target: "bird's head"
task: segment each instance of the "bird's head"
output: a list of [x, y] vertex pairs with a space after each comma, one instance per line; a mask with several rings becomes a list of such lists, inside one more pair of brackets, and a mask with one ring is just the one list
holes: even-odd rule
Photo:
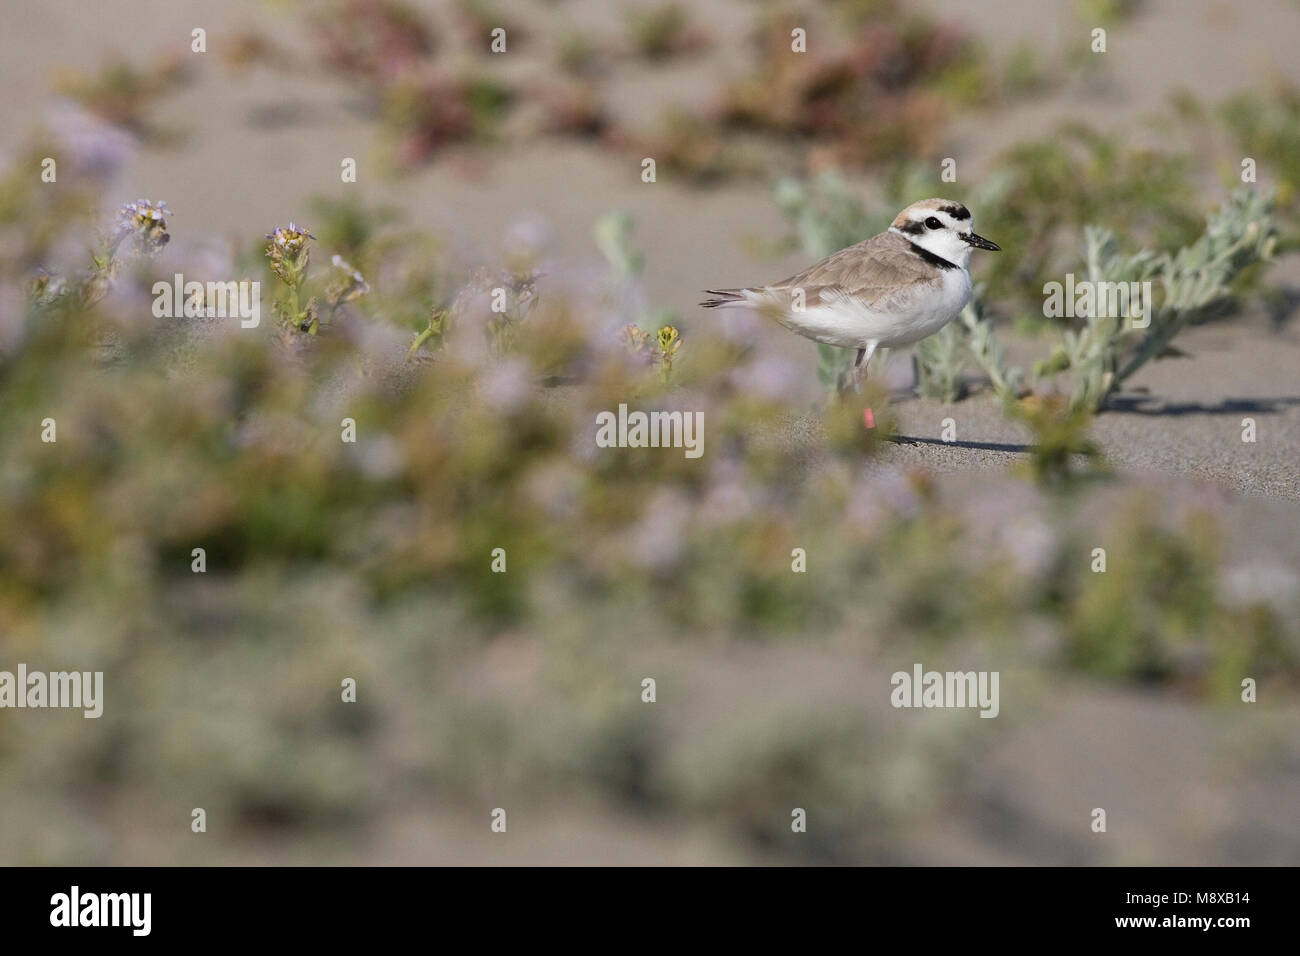
[[913, 203], [900, 212], [891, 225], [890, 231], [898, 233], [927, 251], [959, 266], [967, 267], [973, 248], [1000, 251], [998, 245], [974, 233], [972, 216], [965, 206], [955, 201], [933, 198]]

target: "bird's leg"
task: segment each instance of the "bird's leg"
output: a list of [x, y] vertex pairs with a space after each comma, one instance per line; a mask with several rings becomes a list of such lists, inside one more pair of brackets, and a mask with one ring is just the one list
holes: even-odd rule
[[[868, 350], [864, 347], [858, 349], [853, 370], [854, 391], [860, 393], [862, 382], [866, 379], [869, 360]], [[870, 406], [863, 409], [864, 426], [868, 429], [873, 429], [875, 425], [874, 414]]]

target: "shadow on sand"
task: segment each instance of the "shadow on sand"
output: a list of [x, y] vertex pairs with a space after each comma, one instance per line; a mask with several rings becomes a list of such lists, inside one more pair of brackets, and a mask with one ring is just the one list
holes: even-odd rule
[[934, 438], [899, 435], [889, 436], [887, 440], [899, 444], [907, 444], [914, 445], [921, 444], [977, 450], [992, 451], [1010, 453], [1024, 453], [1032, 450], [1032, 445], [1006, 443], [967, 441], [946, 441]]
[[[1152, 416], [1175, 416], [1195, 414], [1214, 415], [1231, 415], [1243, 413], [1274, 414], [1287, 407], [1300, 405], [1300, 397], [1292, 396], [1285, 397], [1242, 399], [1225, 398], [1217, 404], [1211, 405], [1196, 402], [1166, 403], [1153, 396], [1128, 395], [1112, 397], [1104, 408], [1106, 412], [1125, 413]], [[1156, 407], [1145, 407], [1154, 403]]]

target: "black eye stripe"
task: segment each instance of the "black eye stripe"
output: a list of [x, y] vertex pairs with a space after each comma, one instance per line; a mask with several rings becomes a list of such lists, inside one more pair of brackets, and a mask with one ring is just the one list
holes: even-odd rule
[[938, 229], [942, 228], [942, 223], [937, 218], [932, 216], [927, 218], [925, 221], [925, 226], [930, 229]]

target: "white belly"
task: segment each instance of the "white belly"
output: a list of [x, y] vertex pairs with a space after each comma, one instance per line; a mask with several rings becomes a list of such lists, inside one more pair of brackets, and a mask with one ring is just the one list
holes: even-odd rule
[[969, 299], [971, 291], [971, 275], [964, 269], [953, 269], [942, 272], [941, 282], [924, 290], [912, 299], [894, 302], [895, 310], [872, 309], [859, 300], [845, 297], [810, 305], [802, 312], [791, 312], [778, 316], [781, 322], [794, 331], [816, 341], [847, 348], [863, 348], [874, 342], [877, 346], [889, 348], [907, 345], [932, 335], [957, 316]]

